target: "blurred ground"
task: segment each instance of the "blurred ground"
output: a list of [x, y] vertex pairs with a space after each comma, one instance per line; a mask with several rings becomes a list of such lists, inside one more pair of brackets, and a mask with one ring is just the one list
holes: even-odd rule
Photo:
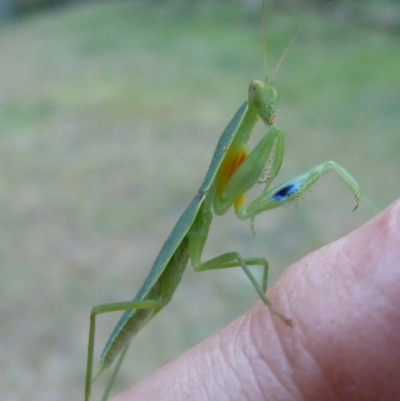
[[[77, 400], [83, 397], [89, 312], [95, 304], [131, 299], [141, 284], [164, 240], [202, 181], [221, 132], [247, 95], [247, 85], [255, 78], [264, 79], [259, 10], [205, 2], [196, 8], [179, 8], [176, 3], [114, 2], [89, 4], [20, 20], [0, 29], [0, 365], [0, 392], [2, 400]], [[359, 28], [317, 16], [268, 14], [268, 55], [271, 70], [298, 28], [308, 21], [280, 69], [275, 83], [280, 95], [277, 122], [286, 133], [286, 155], [279, 182], [297, 174], [322, 161], [333, 159], [349, 169], [372, 201], [381, 209], [399, 196], [400, 37], [381, 30]], [[222, 250], [237, 250], [246, 256], [265, 255], [271, 263], [271, 282], [291, 263], [311, 251], [355, 229], [374, 214], [364, 205], [353, 214], [354, 201], [346, 186], [331, 173], [296, 205], [273, 211], [255, 219], [256, 237], [252, 236], [249, 222], [237, 222], [232, 212], [215, 219], [205, 258], [217, 255]], [[134, 340], [117, 383], [123, 389], [230, 322], [257, 301], [257, 296], [239, 270], [196, 274], [189, 267], [172, 303]], [[98, 329], [99, 352], [118, 316], [108, 316], [101, 319]], [[95, 384], [95, 399], [104, 382]], [[255, 141], [266, 131], [262, 126]]]

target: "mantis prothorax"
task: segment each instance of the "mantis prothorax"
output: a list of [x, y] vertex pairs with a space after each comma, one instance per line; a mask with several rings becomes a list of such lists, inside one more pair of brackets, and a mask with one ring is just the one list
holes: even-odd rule
[[[268, 262], [264, 257], [243, 257], [235, 251], [225, 253], [207, 261], [202, 261], [202, 254], [214, 214], [223, 215], [233, 206], [236, 217], [242, 220], [251, 219], [265, 211], [280, 207], [296, 199], [328, 171], [333, 170], [347, 185], [355, 196], [357, 209], [362, 195], [360, 188], [355, 180], [345, 168], [332, 161], [322, 163], [284, 183], [271, 189], [270, 184], [279, 173], [284, 155], [284, 134], [275, 124], [275, 111], [277, 103], [277, 93], [271, 82], [267, 79], [263, 82], [256, 80], [251, 83], [248, 90], [248, 99], [239, 108], [220, 137], [204, 180], [195, 196], [181, 216], [160, 251], [145, 281], [132, 301], [100, 305], [93, 308], [91, 313], [86, 377], [85, 400], [89, 400], [92, 382], [120, 356], [103, 397], [106, 400], [127, 350], [133, 337], [170, 302], [189, 260], [195, 271], [201, 271], [240, 267], [248, 277], [261, 299], [274, 316], [290, 326], [291, 320], [275, 308], [265, 294], [267, 286]], [[109, 338], [102, 353], [99, 367], [96, 373], [92, 374], [95, 333], [95, 324], [97, 315], [116, 311], [124, 312]], [[251, 151], [247, 144], [254, 128], [260, 119], [270, 129]], [[246, 207], [245, 202], [245, 193], [262, 180], [264, 188], [260, 195]], [[263, 276], [261, 284], [256, 280], [249, 268], [254, 265], [261, 266], [263, 270]]]

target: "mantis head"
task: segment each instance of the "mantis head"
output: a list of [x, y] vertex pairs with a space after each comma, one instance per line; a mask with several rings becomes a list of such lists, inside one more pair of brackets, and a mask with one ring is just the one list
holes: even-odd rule
[[259, 80], [255, 80], [251, 82], [249, 87], [248, 100], [250, 106], [254, 107], [258, 115], [268, 126], [272, 126], [275, 121], [275, 110], [277, 103], [278, 98], [277, 95], [277, 91], [269, 84], [265, 84]]
[[287, 46], [279, 60], [276, 66], [275, 71], [271, 79], [268, 78], [268, 69], [266, 45], [266, 39], [267, 35], [266, 30], [266, 16], [265, 18], [266, 0], [263, 0], [262, 7], [262, 16], [261, 20], [264, 63], [265, 75], [265, 83], [258, 80], [254, 80], [249, 87], [248, 101], [249, 107], [254, 107], [257, 114], [264, 122], [268, 126], [272, 126], [275, 122], [275, 109], [277, 105], [278, 98], [277, 93], [273, 86], [275, 79], [280, 68], [293, 43], [294, 43], [302, 28], [299, 29]]

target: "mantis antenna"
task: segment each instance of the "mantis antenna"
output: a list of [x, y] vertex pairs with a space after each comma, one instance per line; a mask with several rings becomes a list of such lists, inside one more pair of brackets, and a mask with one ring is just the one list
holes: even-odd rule
[[271, 79], [271, 84], [273, 84], [276, 78], [278, 72], [284, 60], [293, 44], [297, 38], [304, 27], [305, 25], [303, 24], [298, 30], [289, 43], [286, 47], [276, 66], [273, 76], [272, 81]]
[[267, 42], [266, 38], [267, 34], [266, 25], [266, 0], [263, 0], [262, 5], [262, 16], [261, 20], [262, 28], [262, 40], [263, 54], [263, 58], [265, 74], [265, 83], [267, 84], [269, 80], [268, 79], [268, 70], [267, 49]]
[[303, 24], [298, 30], [289, 43], [286, 47], [276, 66], [273, 76], [271, 80], [268, 77], [268, 71], [267, 48], [267, 39], [266, 16], [266, 0], [263, 0], [262, 5], [262, 16], [261, 20], [262, 28], [262, 37], [263, 57], [265, 73], [265, 83], [270, 85], [274, 85], [273, 84], [276, 78], [278, 72], [280, 68], [290, 49], [302, 30], [306, 24]]

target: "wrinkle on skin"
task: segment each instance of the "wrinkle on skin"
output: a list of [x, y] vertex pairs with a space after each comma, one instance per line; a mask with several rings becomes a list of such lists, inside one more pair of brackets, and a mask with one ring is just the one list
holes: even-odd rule
[[[249, 322], [254, 311], [252, 309], [249, 313], [240, 318], [236, 321], [228, 328], [229, 339], [227, 342], [227, 336], [223, 335], [223, 341], [219, 342], [221, 354], [222, 354], [230, 374], [224, 376], [227, 378], [226, 383], [226, 388], [229, 388], [234, 393], [229, 400], [247, 401], [262, 400], [264, 396], [262, 392], [263, 388], [260, 384], [260, 378], [258, 374], [261, 360], [254, 355], [255, 349], [250, 338], [250, 329]], [[217, 396], [216, 400], [221, 400]]]
[[[253, 313], [248, 314], [248, 342], [250, 345], [250, 351], [248, 351], [248, 358], [257, 362], [258, 369], [268, 373], [269, 381], [273, 381], [275, 385], [285, 388], [285, 380], [281, 377], [281, 369], [274, 369], [274, 364], [269, 360], [265, 358], [265, 346], [266, 342], [270, 344], [275, 344], [275, 350], [276, 354], [281, 354], [283, 351], [279, 339], [279, 334], [273, 320], [263, 304], [259, 304], [259, 309], [253, 308]], [[269, 325], [268, 330], [264, 331], [261, 331], [263, 339], [260, 340], [260, 331], [258, 326], [260, 321], [259, 314], [265, 314], [265, 321]], [[268, 394], [268, 387], [266, 390], [264, 380], [260, 378], [258, 380], [259, 386], [261, 390], [261, 394]], [[254, 374], [259, 374], [259, 371], [253, 370]], [[264, 344], [264, 347], [259, 347], [260, 343]]]
[[[225, 388], [230, 387], [232, 391], [236, 394], [241, 392], [240, 380], [239, 380], [235, 366], [232, 360], [232, 354], [231, 356], [232, 348], [229, 344], [234, 344], [237, 337], [234, 333], [230, 333], [230, 340], [231, 341], [227, 342], [225, 336], [221, 336], [219, 332], [217, 335], [218, 340], [219, 354], [224, 362], [224, 369], [219, 372], [220, 376], [218, 382], [219, 388], [219, 392], [223, 394]], [[218, 396], [217, 398], [214, 391], [210, 400], [218, 400]]]
[[[263, 304], [259, 303], [255, 308], [249, 323], [250, 340], [254, 347], [253, 354], [262, 361], [262, 384], [263, 394], [267, 397], [262, 399], [270, 399], [276, 401], [284, 401], [297, 400], [299, 393], [291, 378], [291, 369], [289, 360], [286, 354], [287, 348], [283, 341], [283, 337], [292, 332], [293, 328], [289, 327], [279, 319], [273, 316]], [[277, 308], [281, 309], [281, 304], [273, 295], [272, 299]]]

